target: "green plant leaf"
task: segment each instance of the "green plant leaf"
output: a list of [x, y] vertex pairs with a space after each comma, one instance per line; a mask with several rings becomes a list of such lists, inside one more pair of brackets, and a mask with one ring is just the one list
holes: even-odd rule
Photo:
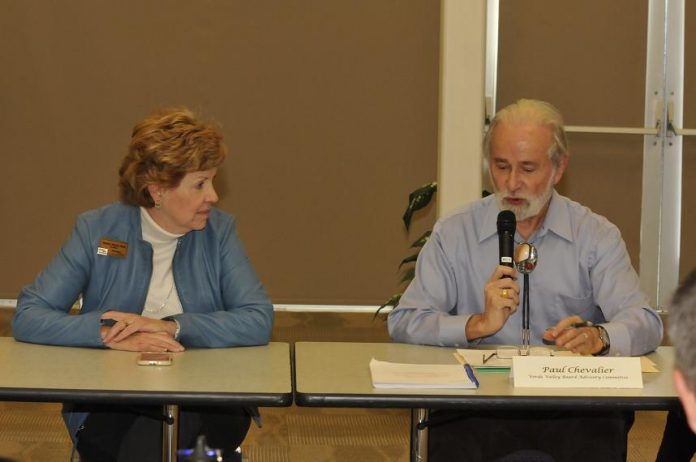
[[415, 241], [412, 243], [411, 248], [422, 248], [429, 239], [431, 235], [432, 231], [428, 230], [423, 234]]
[[400, 280], [400, 283], [403, 283], [411, 281], [415, 276], [415, 268], [411, 267], [404, 271], [404, 272]]
[[373, 319], [377, 317], [377, 316], [384, 307], [390, 306], [394, 307], [398, 305], [399, 302], [402, 295], [402, 293], [397, 293], [395, 294], [394, 294], [384, 303], [377, 309], [373, 318]]
[[405, 264], [411, 263], [416, 261], [418, 257], [418, 253], [415, 254], [410, 256], [403, 259], [399, 265], [399, 269]]
[[402, 217], [404, 223], [407, 230], [409, 230], [413, 213], [418, 210], [423, 208], [429, 204], [434, 194], [437, 190], [437, 182], [432, 182], [422, 186], [410, 193], [408, 205]]

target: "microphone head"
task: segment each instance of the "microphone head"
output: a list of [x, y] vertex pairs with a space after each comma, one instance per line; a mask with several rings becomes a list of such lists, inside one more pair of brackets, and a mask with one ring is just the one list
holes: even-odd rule
[[519, 273], [524, 274], [530, 274], [535, 268], [538, 261], [538, 254], [534, 245], [526, 242], [521, 244], [516, 248], [514, 258], [516, 268]]
[[516, 219], [515, 215], [512, 211], [508, 210], [503, 210], [498, 214], [497, 219], [497, 229], [498, 233], [505, 232], [509, 232], [514, 235], [516, 228]]

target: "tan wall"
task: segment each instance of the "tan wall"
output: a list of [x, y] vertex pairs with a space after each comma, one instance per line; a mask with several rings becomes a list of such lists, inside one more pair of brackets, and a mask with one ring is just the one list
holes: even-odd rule
[[398, 265], [413, 237], [432, 223], [434, 210], [418, 221], [413, 236], [406, 236], [400, 218], [410, 190], [436, 178], [439, 47], [439, 1], [364, 0], [236, 1], [118, 1], [71, 0], [66, 2], [28, 1], [4, 3], [0, 21], [0, 89], [0, 148], [5, 174], [0, 184], [2, 263], [0, 267], [0, 298], [15, 298], [21, 286], [31, 281], [67, 237], [77, 213], [115, 200], [118, 164], [127, 145], [132, 124], [157, 106], [185, 104], [221, 122], [231, 156], [219, 174], [220, 207], [237, 215], [241, 236], [260, 276], [276, 303], [380, 303], [395, 291]]
[[[683, 194], [682, 211], [681, 244], [680, 277], [682, 279], [692, 270], [696, 267], [696, 140], [696, 136], [683, 138], [682, 196]], [[685, 98], [684, 113], [684, 127], [696, 130], [696, 2], [690, 1], [685, 3], [686, 16], [685, 27], [685, 61], [684, 94]]]

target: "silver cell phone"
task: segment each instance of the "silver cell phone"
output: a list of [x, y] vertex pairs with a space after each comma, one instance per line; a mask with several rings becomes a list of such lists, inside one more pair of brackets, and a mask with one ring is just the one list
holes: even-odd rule
[[168, 366], [172, 364], [173, 359], [171, 354], [167, 353], [141, 353], [138, 357], [137, 365], [154, 366]]

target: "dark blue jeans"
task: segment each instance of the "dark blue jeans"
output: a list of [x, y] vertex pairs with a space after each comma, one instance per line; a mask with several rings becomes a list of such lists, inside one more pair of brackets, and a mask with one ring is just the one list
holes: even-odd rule
[[633, 412], [605, 411], [594, 412], [580, 411], [510, 411], [489, 410], [483, 411], [462, 411], [436, 410], [429, 413], [432, 424], [429, 428], [429, 462], [449, 462], [456, 461], [487, 462], [499, 460], [531, 460], [565, 462], [579, 461], [625, 462], [627, 453], [627, 438], [634, 419]]
[[[83, 410], [91, 412], [78, 434], [77, 449], [82, 462], [148, 462], [162, 460], [162, 421], [157, 418], [162, 415], [162, 408], [155, 406], [126, 407], [122, 406], [90, 406]], [[240, 445], [247, 433], [250, 423], [250, 415], [242, 408], [208, 407], [181, 407], [179, 415], [179, 429], [178, 448], [194, 448], [198, 435], [205, 435], [209, 448], [222, 449], [225, 462], [235, 462], [240, 460], [234, 451]]]
[[656, 462], [687, 462], [691, 461], [692, 457], [696, 452], [696, 434], [694, 434], [689, 426], [685, 415], [682, 408], [669, 412], [667, 419], [662, 442], [656, 458]]

